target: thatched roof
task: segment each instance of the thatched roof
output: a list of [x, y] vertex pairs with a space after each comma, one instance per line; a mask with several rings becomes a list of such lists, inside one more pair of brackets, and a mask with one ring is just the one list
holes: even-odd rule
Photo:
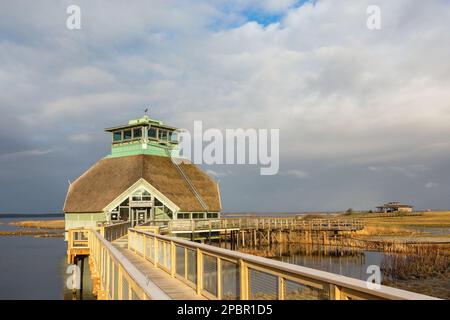
[[[142, 178], [156, 188], [180, 208], [180, 212], [186, 212], [205, 211], [192, 189], [172, 162], [169, 157], [149, 155], [132, 156], [112, 158], [106, 158], [99, 161], [74, 182], [70, 185], [65, 204], [64, 213], [87, 213], [102, 212], [104, 208], [135, 183]], [[183, 171], [208, 207], [208, 211], [213, 212], [220, 211], [220, 195], [215, 181], [193, 164], [181, 164]]]

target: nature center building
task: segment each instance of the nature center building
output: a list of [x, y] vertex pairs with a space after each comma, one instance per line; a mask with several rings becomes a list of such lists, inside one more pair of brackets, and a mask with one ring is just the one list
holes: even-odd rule
[[96, 163], [69, 186], [64, 206], [66, 231], [75, 228], [93, 227], [123, 221], [130, 221], [133, 226], [145, 223], [153, 223], [157, 225], [163, 225], [171, 220], [182, 219], [211, 219], [220, 217], [221, 205], [219, 186], [214, 180], [195, 165], [185, 160], [181, 164], [173, 163], [171, 156], [178, 151], [178, 138], [176, 128], [164, 124], [145, 115], [139, 119], [132, 120], [126, 125], [105, 129], [112, 134], [112, 146], [110, 154]]

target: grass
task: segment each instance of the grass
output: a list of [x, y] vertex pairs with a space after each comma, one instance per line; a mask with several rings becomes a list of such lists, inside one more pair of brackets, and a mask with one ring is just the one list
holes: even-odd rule
[[37, 230], [16, 230], [12, 231], [0, 231], [0, 236], [33, 236], [37, 238], [59, 237], [63, 237], [65, 235], [61, 232], [57, 232], [47, 231], [41, 230], [43, 231]]
[[397, 214], [390, 216], [381, 216], [375, 213], [354, 213], [350, 215], [346, 214], [339, 216], [339, 218], [343, 218], [362, 219], [365, 224], [365, 229], [361, 231], [357, 232], [357, 236], [367, 237], [376, 236], [410, 236], [415, 238], [416, 240], [421, 237], [433, 238], [439, 238], [446, 242], [446, 239], [450, 239], [450, 234], [442, 234], [438, 235], [426, 234], [423, 233], [423, 228], [430, 228], [434, 227], [439, 228], [450, 228], [450, 211], [440, 211], [438, 212], [422, 212], [414, 213], [414, 215], [401, 214]]
[[18, 227], [26, 228], [47, 229], [63, 229], [65, 228], [65, 224], [64, 220], [30, 220], [28, 221], [21, 221], [13, 222], [9, 223]]
[[417, 233], [417, 231], [416, 230], [407, 228], [394, 226], [376, 225], [368, 225], [366, 224], [365, 228], [363, 230], [359, 231], [356, 232], [357, 235], [367, 236], [382, 235], [389, 235], [393, 236], [402, 235], [413, 235]]
[[442, 227], [450, 227], [450, 211], [441, 211], [439, 212], [420, 212], [420, 215], [413, 215], [409, 216], [400, 214], [395, 216], [389, 217], [377, 217], [376, 214], [355, 214], [348, 216], [343, 215], [342, 217], [356, 218], [360, 219], [364, 219], [367, 225], [380, 225], [415, 226]]

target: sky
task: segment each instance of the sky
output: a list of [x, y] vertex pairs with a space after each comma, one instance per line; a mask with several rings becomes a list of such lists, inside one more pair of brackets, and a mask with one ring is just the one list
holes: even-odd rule
[[[276, 176], [262, 176], [256, 165], [202, 165], [221, 185], [223, 211], [328, 211], [354, 209], [369, 210], [388, 201], [399, 201], [415, 205], [417, 209], [450, 209], [450, 0], [328, 0], [306, 1], [281, 0], [155, 1], [97, 1], [5, 0], [0, 2], [0, 213], [61, 212], [68, 185], [110, 151], [110, 136], [102, 130], [141, 116], [148, 105], [151, 117], [177, 127], [192, 128], [194, 120], [202, 120], [204, 128], [245, 128], [280, 129], [280, 171]], [[67, 7], [74, 4], [81, 8], [81, 30], [70, 30], [66, 27]], [[368, 5], [378, 5], [381, 10], [381, 30], [369, 30], [366, 25]]]

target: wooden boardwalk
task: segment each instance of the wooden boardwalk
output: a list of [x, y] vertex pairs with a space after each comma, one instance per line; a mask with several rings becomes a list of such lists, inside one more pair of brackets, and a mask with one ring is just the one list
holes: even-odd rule
[[151, 281], [163, 291], [171, 298], [175, 300], [206, 300], [205, 297], [197, 295], [195, 290], [176, 278], [172, 278], [169, 274], [160, 269], [156, 268], [152, 263], [128, 249], [128, 236], [125, 236], [112, 242], [112, 245], [118, 250], [140, 271]]

